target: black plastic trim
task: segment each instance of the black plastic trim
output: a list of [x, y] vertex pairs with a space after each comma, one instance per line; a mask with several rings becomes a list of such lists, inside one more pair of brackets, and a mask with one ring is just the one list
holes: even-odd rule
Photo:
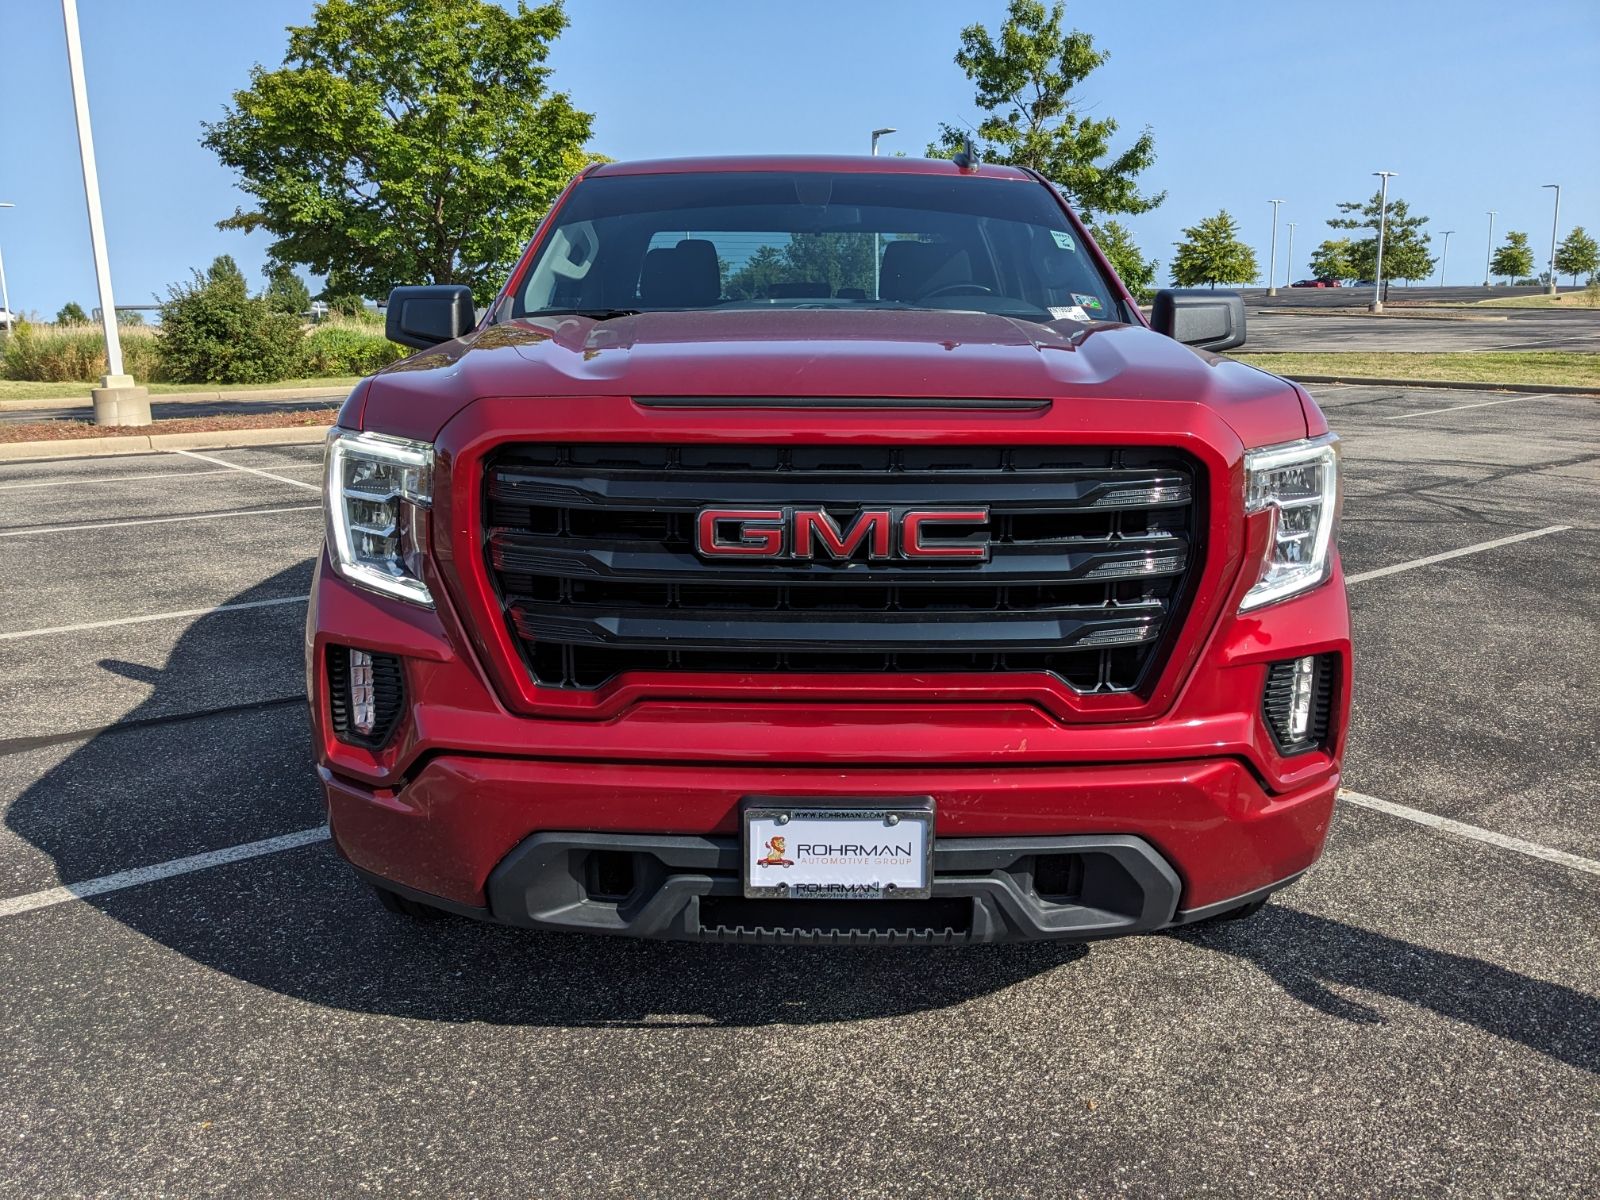
[[1295, 883], [1306, 873], [1304, 869], [1282, 879], [1252, 891], [1207, 905], [1178, 911], [1171, 922], [1173, 926], [1187, 925], [1224, 915], [1236, 909], [1263, 899]]

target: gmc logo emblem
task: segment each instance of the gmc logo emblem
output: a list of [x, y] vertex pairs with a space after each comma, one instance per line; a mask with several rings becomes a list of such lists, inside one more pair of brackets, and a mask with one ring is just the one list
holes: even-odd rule
[[[813, 561], [824, 557], [840, 561], [861, 557], [871, 562], [899, 560], [954, 560], [987, 561], [990, 549], [987, 506], [962, 509], [862, 508], [843, 527], [823, 508], [784, 507], [755, 509], [705, 508], [697, 513], [696, 550], [703, 556]], [[971, 537], [971, 526], [984, 526], [981, 538]], [[968, 527], [966, 534], [952, 537], [952, 527]]]

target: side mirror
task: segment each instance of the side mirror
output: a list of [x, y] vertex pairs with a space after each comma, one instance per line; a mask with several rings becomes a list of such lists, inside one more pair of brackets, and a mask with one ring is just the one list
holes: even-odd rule
[[391, 341], [418, 349], [426, 349], [461, 336], [474, 328], [477, 318], [470, 289], [461, 285], [401, 286], [391, 291], [386, 309], [386, 336]]
[[1152, 329], [1185, 344], [1209, 351], [1223, 351], [1243, 345], [1246, 339], [1246, 324], [1243, 298], [1239, 293], [1204, 289], [1169, 289], [1156, 292], [1150, 317]]

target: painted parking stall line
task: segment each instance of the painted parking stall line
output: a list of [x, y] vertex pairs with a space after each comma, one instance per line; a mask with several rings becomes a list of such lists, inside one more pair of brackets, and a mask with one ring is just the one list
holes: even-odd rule
[[[29, 490], [60, 487], [79, 487], [100, 484], [172, 479], [183, 479], [222, 476], [230, 474], [234, 468], [224, 469], [211, 469], [102, 476], [90, 476], [48, 480], [0, 484], [0, 491]], [[284, 464], [275, 466], [273, 470], [323, 470], [321, 462], [298, 464]]]
[[1600, 862], [1452, 819], [1347, 789], [1340, 789], [1339, 800], [1460, 837], [1563, 866], [1577, 871], [1600, 876]]
[[281, 507], [223, 511], [162, 517], [56, 525], [43, 525], [0, 531], [0, 537], [21, 537], [81, 531], [228, 519], [320, 510], [320, 504]]
[[1346, 578], [1347, 586], [1387, 576], [1521, 542], [1569, 530], [1572, 526], [1556, 525], [1488, 541], [1360, 573]]
[[103, 628], [193, 617], [204, 617], [222, 613], [308, 603], [309, 594], [289, 597], [227, 604], [206, 608], [174, 611], [52, 627], [0, 633], [0, 641], [8, 641], [78, 632]]
[[201, 853], [27, 894], [0, 900], [0, 918], [7, 917], [215, 867], [316, 844], [329, 838], [329, 828], [325, 825], [214, 851]]
[[193, 451], [180, 449], [173, 452], [186, 457], [270, 479], [297, 487], [318, 492], [322, 492], [322, 485], [291, 478], [258, 468], [232, 463], [226, 460]]
[[1535, 400], [1555, 400], [1573, 398], [1551, 393], [1539, 393], [1494, 400], [1445, 407], [1436, 409], [1401, 414], [1382, 418], [1389, 421], [1404, 420], [1478, 408]]

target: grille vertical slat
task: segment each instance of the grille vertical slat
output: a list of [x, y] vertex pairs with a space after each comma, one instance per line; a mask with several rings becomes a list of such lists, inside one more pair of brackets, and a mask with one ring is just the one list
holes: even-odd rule
[[[1169, 639], [1202, 556], [1202, 473], [1179, 450], [1088, 447], [609, 445], [524, 444], [507, 447], [490, 459], [485, 476], [485, 554], [509, 624], [537, 684], [554, 688], [595, 688], [627, 670], [798, 673], [1052, 672], [1081, 692], [1127, 692], [1143, 687]], [[991, 513], [987, 561], [902, 562], [705, 560], [694, 551], [694, 515], [702, 506], [820, 506], [843, 520], [865, 505], [984, 506]]]

